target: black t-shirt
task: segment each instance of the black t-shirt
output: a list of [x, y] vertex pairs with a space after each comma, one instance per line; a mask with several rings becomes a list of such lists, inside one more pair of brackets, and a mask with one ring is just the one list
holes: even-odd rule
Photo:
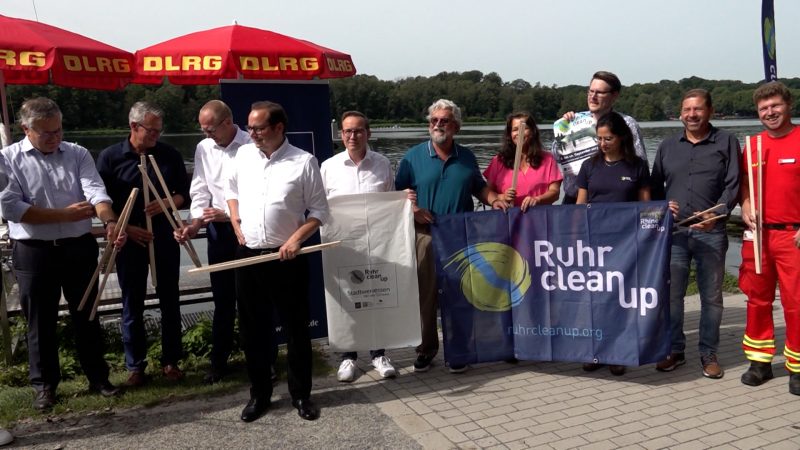
[[649, 174], [646, 163], [639, 157], [632, 163], [622, 160], [611, 163], [593, 158], [584, 161], [577, 177], [577, 187], [588, 190], [587, 203], [594, 203], [638, 201], [638, 194], [641, 187], [649, 186]]

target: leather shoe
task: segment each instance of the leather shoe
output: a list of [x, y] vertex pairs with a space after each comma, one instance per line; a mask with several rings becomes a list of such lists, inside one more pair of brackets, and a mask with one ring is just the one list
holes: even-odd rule
[[319, 411], [310, 399], [299, 399], [292, 401], [292, 405], [298, 410], [298, 415], [305, 420], [313, 421], [319, 418]]
[[773, 378], [771, 363], [752, 361], [750, 366], [746, 372], [741, 375], [741, 383], [752, 386], [758, 386]]
[[54, 405], [56, 400], [55, 395], [53, 391], [49, 389], [43, 389], [36, 392], [36, 396], [34, 400], [32, 405], [34, 409], [41, 411], [50, 410]]
[[212, 367], [207, 372], [203, 379], [203, 383], [211, 385], [219, 382], [223, 380], [223, 379], [227, 373], [227, 369], [216, 369]]
[[272, 402], [268, 399], [263, 399], [256, 397], [250, 399], [241, 414], [241, 420], [245, 422], [251, 422], [261, 417], [269, 408]]
[[105, 397], [113, 397], [120, 393], [120, 388], [116, 387], [107, 380], [104, 381], [97, 383], [90, 383], [89, 387], [89, 391], [100, 394]]
[[125, 384], [126, 386], [133, 387], [138, 387], [142, 386], [147, 383], [147, 378], [143, 370], [135, 370], [133, 371], [129, 371], [129, 376]]
[[184, 372], [176, 365], [169, 364], [163, 367], [162, 370], [164, 377], [171, 381], [175, 382], [183, 380], [184, 376]]
[[794, 395], [800, 395], [800, 373], [791, 373], [789, 381], [789, 392]]

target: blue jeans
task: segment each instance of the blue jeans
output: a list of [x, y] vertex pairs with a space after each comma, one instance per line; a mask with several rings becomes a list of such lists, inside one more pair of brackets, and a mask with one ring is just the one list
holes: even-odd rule
[[673, 236], [670, 266], [671, 275], [670, 298], [671, 353], [683, 353], [686, 345], [686, 338], [683, 330], [684, 314], [684, 297], [687, 289], [690, 263], [694, 259], [696, 266], [696, 279], [701, 301], [701, 308], [699, 328], [699, 352], [701, 356], [716, 354], [720, 335], [720, 327], [723, 311], [722, 285], [724, 272], [725, 257], [728, 246], [728, 239], [724, 230], [705, 232], [693, 230], [685, 230]]

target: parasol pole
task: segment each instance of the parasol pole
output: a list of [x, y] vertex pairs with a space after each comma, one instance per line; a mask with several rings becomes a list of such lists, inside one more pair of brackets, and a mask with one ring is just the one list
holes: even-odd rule
[[[234, 260], [196, 268], [189, 269], [187, 273], [198, 273], [215, 272], [243, 267], [275, 260], [280, 258], [280, 253], [273, 253]], [[299, 255], [315, 252], [340, 245], [342, 241], [340, 240], [310, 246], [301, 248], [296, 254]]]
[[2, 104], [2, 123], [0, 123], [0, 149], [11, 145], [11, 127], [8, 110], [6, 85], [5, 84], [4, 74], [2, 70], [0, 70], [0, 101]]
[[[168, 209], [166, 205], [158, 194], [154, 196], [174, 231], [178, 231], [179, 229]], [[150, 190], [157, 194], [157, 191], [150, 178], [147, 174], [146, 170], [141, 164], [138, 167], [142, 175], [143, 182], [147, 184]], [[187, 241], [181, 244], [187, 252], [191, 258], [193, 254], [192, 250]], [[196, 252], [192, 259], [197, 258]], [[198, 268], [203, 264], [199, 264]]]
[[[115, 264], [115, 258], [119, 248], [113, 245], [111, 252], [105, 274], [101, 280], [94, 302], [91, 313], [89, 317], [89, 321], [93, 321], [96, 315], [103, 290]], [[127, 226], [135, 200], [135, 198], [138, 192], [138, 188], [133, 188], [128, 201], [125, 206], [128, 209], [121, 212], [120, 221], [117, 226], [121, 233]]]
[[526, 124], [527, 117], [522, 117], [520, 120], [516, 145], [516, 150], [514, 162], [512, 181], [511, 188], [516, 192], [518, 177], [520, 162], [525, 140]]
[[[756, 200], [754, 188], [753, 167], [753, 161], [750, 142], [750, 136], [746, 136], [746, 161], [748, 173], [748, 181], [749, 203], [750, 209], [749, 213], [754, 217], [758, 216], [756, 205]], [[753, 244], [755, 264], [755, 270], [756, 274], [761, 274], [761, 251], [758, 233], [759, 225], [757, 219], [756, 224], [756, 229], [753, 234]]]
[[[113, 242], [108, 241], [102, 256], [87, 287], [78, 307], [78, 311], [82, 311], [90, 295], [92, 289], [99, 276], [100, 271], [108, 264], [110, 259], [111, 259]], [[129, 214], [139, 190], [138, 188], [133, 188], [120, 214], [120, 219], [122, 219]], [[122, 232], [125, 225], [121, 220], [116, 223], [114, 230], [115, 236]]]
[[[148, 243], [149, 265], [152, 287], [157, 288], [157, 279], [155, 262], [154, 241], [152, 238]], [[150, 189], [143, 179], [143, 192], [145, 209], [150, 202]], [[145, 213], [146, 230], [152, 234], [152, 219], [149, 215]], [[146, 156], [142, 153], [140, 156], [140, 164], [146, 168]]]
[[[172, 213], [179, 228], [183, 228], [184, 226], [180, 213], [171, 195], [169, 195], [169, 190], [167, 185], [157, 164], [153, 155], [149, 155], [152, 167], [159, 181], [172, 210]], [[202, 263], [199, 258], [191, 242], [192, 241], [186, 241], [187, 247], [187, 251], [189, 251], [189, 255], [196, 267], [202, 267]], [[169, 214], [166, 210], [164, 214]]]

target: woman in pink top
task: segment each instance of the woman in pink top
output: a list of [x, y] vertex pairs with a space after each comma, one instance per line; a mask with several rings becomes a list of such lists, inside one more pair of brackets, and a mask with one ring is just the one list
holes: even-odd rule
[[[559, 198], [560, 186], [563, 178], [555, 160], [551, 154], [543, 149], [538, 128], [531, 114], [526, 112], [517, 112], [508, 116], [500, 152], [493, 158], [483, 174], [490, 189], [500, 195], [492, 204], [492, 208], [505, 209], [513, 205], [520, 207], [523, 212], [529, 207], [539, 204], [552, 204]], [[511, 188], [517, 136], [520, 125], [523, 121], [526, 125], [525, 139], [520, 162], [516, 191]]]

